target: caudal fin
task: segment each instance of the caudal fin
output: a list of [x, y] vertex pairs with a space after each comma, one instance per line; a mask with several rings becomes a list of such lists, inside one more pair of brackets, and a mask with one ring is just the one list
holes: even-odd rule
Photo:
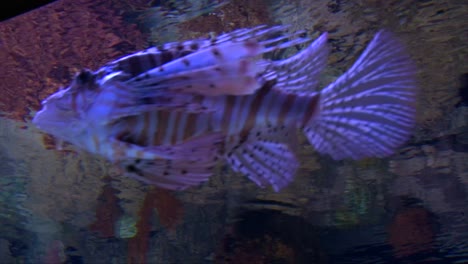
[[305, 134], [318, 152], [329, 154], [335, 159], [351, 158], [356, 159], [368, 157], [382, 157], [392, 154], [396, 148], [405, 142], [408, 138], [415, 122], [415, 106], [416, 94], [415, 69], [409, 57], [400, 43], [388, 32], [381, 31], [374, 38], [361, 56], [349, 70], [321, 92], [320, 111], [304, 128]]

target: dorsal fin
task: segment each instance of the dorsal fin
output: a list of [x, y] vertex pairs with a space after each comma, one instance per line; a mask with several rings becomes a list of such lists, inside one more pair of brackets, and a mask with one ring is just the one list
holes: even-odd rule
[[120, 72], [119, 80], [128, 80], [155, 68], [159, 67], [169, 62], [186, 56], [200, 50], [203, 50], [210, 47], [220, 45], [227, 42], [241, 42], [253, 38], [260, 40], [274, 34], [279, 33], [287, 27], [283, 26], [267, 27], [265, 24], [247, 29], [240, 29], [224, 34], [206, 39], [200, 39], [169, 43], [159, 46], [151, 47], [145, 50], [134, 53], [123, 57], [107, 64], [96, 72], [103, 78], [110, 74]]
[[278, 37], [273, 34], [284, 27], [268, 27], [263, 30], [249, 34], [234, 41], [227, 41], [201, 49], [182, 58], [176, 59], [158, 67], [149, 70], [127, 81], [126, 84], [137, 92], [142, 92], [146, 94], [155, 94], [172, 90], [208, 96], [225, 95], [239, 95], [252, 94], [264, 84], [266, 80], [263, 76], [268, 63], [261, 58], [264, 54], [289, 47], [309, 41], [309, 39], [302, 36], [302, 32], [297, 32], [290, 34], [285, 34]]
[[277, 81], [275, 88], [283, 91], [299, 93], [300, 92], [317, 92], [321, 73], [327, 64], [328, 52], [329, 50], [327, 46], [327, 33], [323, 33], [322, 35], [306, 48], [292, 57], [272, 63], [271, 69]]

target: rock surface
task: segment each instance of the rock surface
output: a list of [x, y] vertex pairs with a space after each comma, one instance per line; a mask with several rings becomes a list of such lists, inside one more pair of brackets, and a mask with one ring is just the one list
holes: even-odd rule
[[[271, 219], [289, 219], [317, 227], [341, 229], [375, 225], [393, 218], [398, 224], [422, 216], [425, 224], [430, 211], [440, 215], [441, 232], [454, 234], [466, 227], [468, 191], [468, 107], [462, 104], [458, 90], [461, 85], [460, 76], [467, 73], [468, 35], [466, 24], [467, 6], [461, 1], [321, 1], [247, 1], [241, 0], [219, 1], [219, 7], [185, 9], [196, 15], [178, 21], [159, 36], [160, 25], [142, 24], [141, 15], [149, 10], [147, 1], [112, 1], [112, 6], [105, 1], [63, 0], [0, 24], [0, 80], [0, 159], [0, 222], [0, 254], [11, 259], [33, 262], [41, 258], [55, 241], [62, 242], [67, 259], [79, 256], [87, 263], [138, 262], [211, 262], [220, 258], [219, 241], [232, 237], [247, 244], [236, 244], [236, 249], [255, 248], [260, 238], [270, 242], [290, 260], [299, 245], [283, 237], [264, 233], [250, 240], [238, 237], [238, 219], [253, 211], [273, 211]], [[66, 85], [77, 70], [83, 67], [95, 69], [104, 63], [127, 53], [142, 49], [146, 44], [186, 39], [264, 23], [292, 24], [291, 30], [304, 29], [312, 36], [328, 30], [332, 52], [323, 82], [327, 83], [337, 77], [351, 65], [378, 29], [386, 28], [396, 33], [406, 45], [419, 70], [418, 122], [412, 139], [395, 154], [387, 159], [337, 162], [318, 155], [305, 143], [300, 152], [302, 166], [294, 182], [278, 194], [269, 188], [261, 189], [244, 177], [233, 173], [223, 165], [219, 167], [215, 176], [203, 186], [178, 193], [159, 191], [127, 178], [119, 177], [108, 163], [94, 156], [76, 151], [58, 151], [53, 148], [53, 140], [43, 137], [29, 122], [41, 100], [62, 85]], [[421, 200], [424, 208], [405, 210], [399, 202], [402, 196]], [[318, 249], [315, 240], [311, 245], [321, 263], [326, 261], [324, 248]], [[235, 250], [228, 254], [244, 260], [248, 257], [257, 258], [259, 252], [239, 256]], [[168, 19], [167, 14], [157, 13], [159, 19]], [[464, 233], [456, 235], [460, 240], [468, 237]], [[433, 243], [432, 228], [426, 226], [431, 238]], [[456, 245], [456, 241], [448, 241], [446, 245]], [[269, 259], [282, 259], [277, 254]], [[301, 232], [291, 227], [291, 232]]]

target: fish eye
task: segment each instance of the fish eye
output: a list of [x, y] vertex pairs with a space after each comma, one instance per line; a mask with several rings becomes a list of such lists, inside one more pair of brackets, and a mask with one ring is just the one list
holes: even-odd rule
[[92, 85], [95, 79], [95, 77], [93, 73], [89, 70], [87, 69], [83, 69], [76, 75], [75, 79], [77, 84], [81, 86], [89, 87], [90, 88], [95, 87]]

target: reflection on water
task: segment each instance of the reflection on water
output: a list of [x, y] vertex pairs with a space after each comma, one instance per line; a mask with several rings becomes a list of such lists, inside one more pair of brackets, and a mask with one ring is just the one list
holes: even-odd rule
[[[466, 27], [462, 26], [467, 7], [433, 1], [313, 1], [304, 0], [294, 1], [152, 1], [121, 0], [117, 1], [63, 0], [0, 24], [0, 55], [2, 59], [0, 112], [0, 253], [2, 263], [341, 263], [463, 263], [468, 261], [468, 117], [467, 86], [462, 81], [468, 70], [463, 56], [467, 51]], [[94, 156], [77, 151], [67, 144], [62, 152], [55, 149], [50, 138], [46, 138], [28, 123], [42, 99], [67, 82], [80, 67], [96, 68], [108, 61], [143, 48], [149, 44], [198, 37], [262, 23], [269, 24], [292, 24], [292, 30], [305, 28], [312, 37], [328, 30], [332, 52], [322, 82], [331, 81], [350, 65], [378, 28], [387, 28], [395, 32], [407, 46], [419, 69], [421, 91], [418, 103], [418, 124], [412, 139], [393, 156], [388, 158], [338, 162], [315, 154], [309, 145], [300, 149], [302, 166], [294, 182], [280, 193], [267, 189], [260, 189], [243, 177], [234, 174], [226, 167], [218, 167], [216, 176], [203, 186], [182, 192], [171, 192], [147, 186], [119, 175], [110, 164]]]

